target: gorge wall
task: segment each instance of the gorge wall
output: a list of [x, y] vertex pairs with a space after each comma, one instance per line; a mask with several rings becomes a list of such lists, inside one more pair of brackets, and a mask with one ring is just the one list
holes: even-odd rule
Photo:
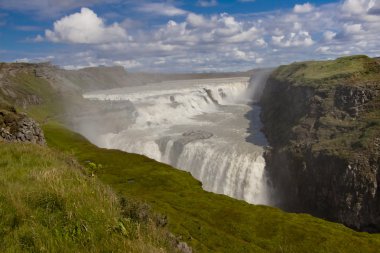
[[261, 99], [262, 111], [261, 117], [264, 124], [264, 131], [272, 148], [266, 152], [267, 170], [275, 188], [276, 204], [288, 211], [305, 212], [334, 221], [340, 222], [352, 228], [372, 232], [380, 231], [380, 111], [380, 65], [376, 60], [363, 56], [336, 59], [337, 61], [296, 63], [278, 68], [269, 78]]

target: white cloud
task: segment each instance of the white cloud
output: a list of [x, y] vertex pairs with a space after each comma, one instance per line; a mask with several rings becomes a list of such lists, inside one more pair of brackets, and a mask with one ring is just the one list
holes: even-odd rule
[[255, 27], [251, 27], [251, 28], [245, 31], [242, 31], [226, 39], [227, 42], [233, 43], [248, 42], [252, 42], [257, 39], [260, 33], [260, 31]]
[[193, 13], [190, 13], [187, 17], [186, 21], [191, 25], [195, 27], [201, 27], [208, 26], [208, 22], [202, 15], [198, 15]]
[[306, 31], [301, 31], [297, 33], [291, 33], [286, 36], [285, 35], [277, 36], [272, 36], [272, 43], [277, 46], [282, 47], [294, 47], [303, 46], [307, 47], [313, 45], [314, 43], [310, 34]]
[[172, 5], [165, 3], [145, 3], [147, 4], [143, 4], [137, 8], [138, 11], [145, 12], [145, 13], [161, 15], [166, 16], [177, 16], [186, 15], [188, 12], [182, 9], [176, 7]]
[[337, 34], [335, 32], [329, 31], [325, 31], [323, 34], [324, 38], [326, 41], [330, 41], [334, 39]]
[[35, 38], [34, 37], [32, 41], [36, 42], [40, 42], [44, 41], [44, 37], [40, 36], [42, 35], [37, 35]]
[[317, 47], [316, 52], [318, 53], [327, 54], [325, 53], [330, 53], [330, 47], [326, 46], [323, 46], [318, 48]]
[[235, 59], [247, 61], [251, 59], [250, 58], [248, 54], [236, 48], [234, 48], [232, 52], [232, 55], [234, 58]]
[[363, 32], [362, 24], [346, 24], [342, 27], [344, 27], [344, 32], [347, 34], [358, 34]]
[[115, 66], [116, 65], [122, 66], [127, 69], [134, 68], [141, 66], [141, 63], [135, 60], [118, 60], [113, 62]]
[[[145, 2], [136, 4], [137, 8], [146, 8], [140, 10], [139, 17], [130, 16], [118, 18], [125, 21], [120, 24], [108, 25], [93, 12], [90, 28], [80, 19], [74, 22], [61, 22], [65, 25], [51, 29], [51, 37], [45, 36], [44, 39], [74, 43], [87, 43], [88, 54], [58, 57], [53, 61], [63, 66], [89, 66], [118, 64], [130, 68], [138, 70], [171, 71], [225, 71], [244, 70], [258, 66], [270, 66], [311, 59], [327, 59], [349, 54], [368, 54], [372, 56], [380, 56], [380, 42], [378, 38], [380, 31], [380, 15], [372, 13], [378, 6], [376, 1], [362, 0], [355, 2], [347, 0], [337, 3], [308, 7], [307, 3], [293, 9], [243, 15], [237, 15], [224, 13], [211, 15], [188, 12], [173, 6], [174, 1], [168, 1], [163, 4], [149, 5]], [[150, 14], [147, 7], [157, 15], [164, 15], [165, 17], [155, 17], [155, 22], [151, 24], [146, 22], [145, 17]], [[70, 50], [82, 50], [83, 46], [69, 45]], [[166, 7], [173, 7], [172, 11], [162, 11]], [[359, 3], [359, 11], [351, 11]], [[77, 27], [77, 23], [87, 28]], [[128, 36], [124, 29], [128, 28]], [[27, 54], [16, 58], [24, 58]], [[82, 12], [75, 14], [82, 16]], [[92, 29], [96, 32], [87, 32]], [[67, 19], [72, 20], [70, 15]]]
[[126, 31], [116, 23], [109, 26], [106, 26], [103, 20], [97, 16], [98, 15], [88, 8], [82, 8], [80, 12], [69, 15], [55, 22], [53, 30], [46, 30], [45, 35], [46, 39], [55, 42], [80, 43], [85, 44], [96, 44], [119, 41], [127, 39]]
[[266, 47], [267, 46], [267, 42], [262, 38], [260, 38], [256, 40], [255, 44], [260, 47]]
[[221, 17], [217, 19], [217, 23], [218, 27], [216, 28], [214, 32], [218, 35], [221, 36], [230, 36], [234, 35], [240, 31], [241, 31], [241, 23], [237, 22], [234, 17], [227, 14], [228, 13], [224, 13], [219, 16]]
[[303, 4], [296, 4], [293, 9], [294, 12], [297, 13], [307, 13], [311, 12], [314, 8], [315, 7], [311, 4], [309, 3], [305, 3]]
[[198, 5], [202, 7], [210, 7], [217, 6], [218, 4], [217, 0], [199, 0], [197, 1], [197, 5]]
[[345, 0], [342, 6], [342, 10], [348, 13], [353, 14], [357, 14], [355, 15], [367, 13], [375, 4], [375, 1], [377, 0]]

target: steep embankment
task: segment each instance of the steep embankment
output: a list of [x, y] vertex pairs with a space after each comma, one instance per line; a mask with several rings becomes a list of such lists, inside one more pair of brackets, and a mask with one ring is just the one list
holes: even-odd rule
[[[13, 75], [0, 83], [9, 82], [6, 89], [19, 94], [11, 99], [7, 96], [1, 96], [4, 100], [25, 101], [23, 94], [16, 91], [23, 90], [28, 96], [35, 94], [41, 102], [37, 104], [19, 104], [18, 109], [24, 108], [43, 125], [48, 147], [16, 144], [0, 144], [0, 205], [0, 237], [1, 247], [12, 246], [10, 252], [25, 251], [39, 251], [64, 252], [68, 250], [78, 252], [117, 251], [132, 252], [170, 252], [181, 249], [185, 252], [190, 251], [180, 240], [187, 242], [198, 252], [376, 252], [380, 246], [380, 236], [355, 232], [339, 224], [335, 224], [307, 215], [289, 214], [275, 208], [251, 205], [228, 197], [203, 191], [199, 182], [186, 173], [142, 156], [114, 150], [101, 149], [55, 122], [62, 119], [61, 97], [71, 96], [74, 92], [64, 93], [55, 79], [50, 79], [34, 71], [41, 66], [28, 65], [22, 66], [12, 64], [7, 67], [13, 69]], [[131, 199], [147, 202], [154, 210], [168, 216], [166, 218], [152, 214], [148, 205], [137, 205]], [[162, 228], [167, 223], [170, 231], [183, 238], [175, 238]], [[101, 181], [111, 186], [112, 191], [102, 185]], [[111, 192], [116, 191], [121, 198], [117, 202], [115, 194]], [[81, 166], [71, 158], [73, 156], [78, 160]], [[62, 151], [70, 154], [65, 156]], [[41, 87], [47, 88], [41, 92]]]
[[380, 66], [378, 62], [365, 56], [353, 56], [325, 62], [304, 62], [279, 67], [269, 78], [261, 101], [262, 107], [262, 117], [265, 127], [265, 131], [272, 148], [267, 154], [267, 167], [278, 195], [279, 205], [287, 210], [306, 212], [335, 221], [341, 222], [350, 227], [368, 231], [380, 231], [380, 223], [380, 158]]

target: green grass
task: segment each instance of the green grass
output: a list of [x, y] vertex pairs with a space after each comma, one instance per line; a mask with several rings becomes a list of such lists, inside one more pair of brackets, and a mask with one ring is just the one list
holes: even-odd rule
[[122, 208], [117, 197], [110, 188], [102, 184], [95, 177], [87, 177], [81, 172], [81, 168], [72, 158], [53, 151], [45, 147], [29, 144], [7, 144], [1, 143], [0, 148], [0, 252], [169, 252], [173, 251], [167, 240], [167, 232], [149, 223], [142, 224], [122, 215]]
[[329, 86], [337, 84], [355, 84], [359, 81], [360, 83], [372, 81], [379, 81], [380, 79], [378, 73], [380, 72], [380, 68], [375, 59], [373, 59], [363, 55], [344, 57], [329, 61], [314, 61], [295, 63], [289, 65], [281, 66], [274, 72], [274, 75], [278, 80], [285, 81], [298, 85], [321, 86]]
[[21, 73], [11, 78], [12, 82], [14, 85], [14, 90], [18, 93], [20, 97], [26, 97], [29, 95], [35, 95], [42, 99], [42, 103], [34, 105], [29, 106], [27, 110], [29, 115], [35, 119], [39, 121], [43, 121], [47, 118], [51, 118], [56, 116], [62, 114], [62, 109], [64, 106], [62, 94], [60, 94], [53, 90], [50, 84], [45, 79], [36, 77], [30, 73]]
[[188, 173], [177, 170], [167, 165], [159, 163], [146, 157], [114, 150], [101, 149], [93, 145], [81, 136], [68, 130], [57, 124], [46, 124], [44, 128], [48, 143], [52, 147], [71, 154], [84, 164], [90, 161], [96, 164], [102, 164], [102, 168], [98, 169], [96, 173], [98, 178], [126, 197], [145, 201], [159, 212], [168, 216], [169, 224], [169, 229], [191, 244], [197, 252], [377, 252], [380, 245], [380, 235], [373, 235], [355, 232], [339, 224], [329, 222], [303, 214], [290, 214], [271, 207], [251, 205], [228, 197], [203, 191], [200, 183], [191, 177]]

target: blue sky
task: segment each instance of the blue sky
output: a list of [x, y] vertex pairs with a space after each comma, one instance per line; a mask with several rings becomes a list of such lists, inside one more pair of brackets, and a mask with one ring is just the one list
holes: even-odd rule
[[49, 61], [65, 68], [76, 68], [103, 65], [121, 65], [132, 71], [197, 72], [220, 71], [235, 71], [284, 64], [296, 61], [318, 59], [329, 59], [352, 54], [366, 54], [372, 56], [380, 56], [380, 0], [344, 0], [338, 1], [320, 0], [316, 1], [280, 0], [229, 0], [161, 1], [143, 0], [137, 1], [121, 0], [0, 0], [0, 61], [38, 62]]

